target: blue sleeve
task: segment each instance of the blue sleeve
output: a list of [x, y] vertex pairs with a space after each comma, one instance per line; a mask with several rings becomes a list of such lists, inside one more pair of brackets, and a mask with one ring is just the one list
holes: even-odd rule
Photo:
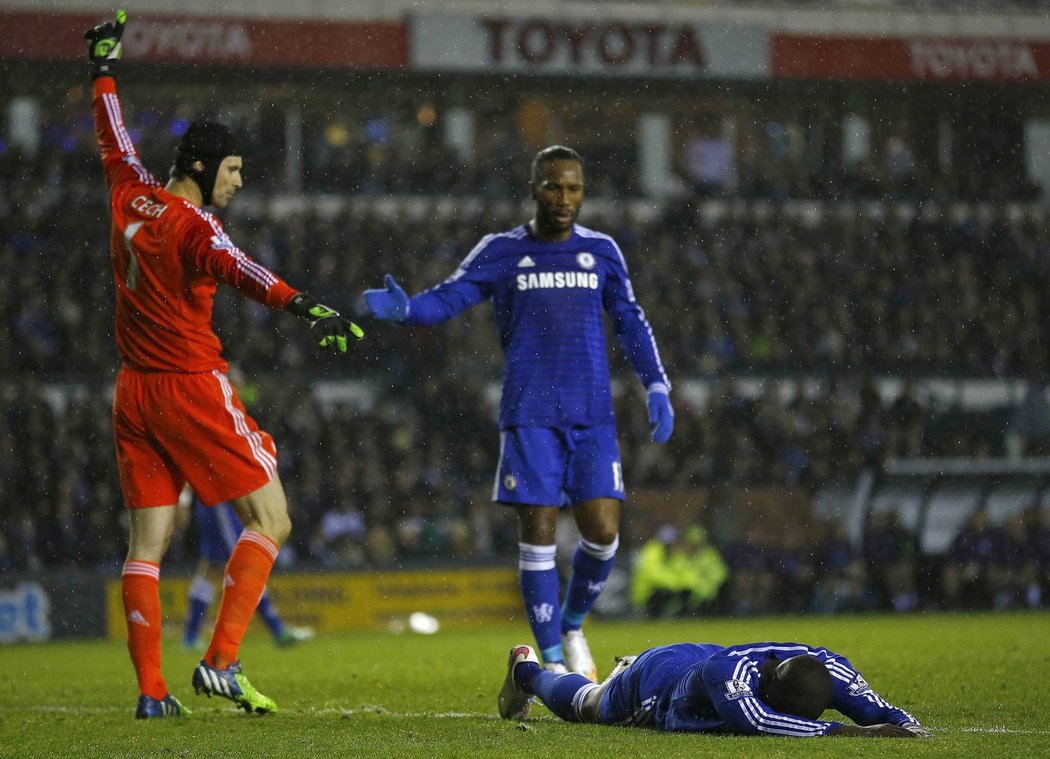
[[403, 324], [434, 325], [445, 321], [484, 300], [488, 295], [476, 284], [467, 280], [457, 279], [454, 276], [437, 286], [410, 298], [408, 313]]
[[663, 385], [669, 391], [671, 384], [662, 364], [652, 329], [646, 318], [643, 310], [635, 298], [623, 255], [618, 246], [610, 240], [611, 251], [609, 268], [603, 293], [603, 306], [610, 316], [615, 331], [635, 371], [646, 388], [656, 385]]
[[742, 735], [778, 735], [796, 737], [821, 737], [836, 723], [809, 719], [774, 711], [757, 697], [759, 678], [757, 662], [745, 657], [731, 657], [724, 654], [717, 654], [706, 661], [697, 675], [715, 710], [724, 722], [729, 732]]
[[834, 680], [835, 692], [832, 707], [861, 726], [888, 723], [900, 726], [909, 723], [919, 724], [917, 720], [907, 712], [890, 704], [875, 692], [871, 688], [861, 675], [855, 670], [846, 658], [824, 649], [816, 649], [813, 654], [823, 659]]
[[482, 239], [461, 263], [453, 275], [440, 284], [410, 298], [407, 316], [402, 322], [406, 324], [431, 325], [439, 324], [451, 318], [491, 296], [491, 285], [485, 278], [479, 260], [492, 235]]

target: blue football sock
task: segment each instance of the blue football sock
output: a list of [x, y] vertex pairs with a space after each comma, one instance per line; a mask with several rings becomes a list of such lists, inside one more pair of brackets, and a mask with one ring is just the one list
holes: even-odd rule
[[580, 628], [586, 616], [589, 612], [603, 589], [613, 566], [619, 542], [618, 535], [610, 545], [599, 545], [581, 538], [574, 553], [572, 571], [561, 612], [561, 632]]
[[521, 591], [527, 617], [539, 650], [545, 662], [562, 661], [561, 642], [561, 622], [559, 606], [559, 580], [555, 564], [556, 546], [519, 543], [519, 577]]
[[555, 674], [541, 668], [530, 662], [525, 662], [515, 667], [515, 680], [525, 692], [537, 696], [544, 705], [559, 718], [568, 721], [579, 721], [578, 709], [583, 695], [582, 691], [598, 686], [584, 676], [577, 673]]
[[264, 590], [257, 607], [257, 612], [261, 617], [266, 625], [272, 636], [276, 638], [284, 631], [284, 624], [277, 611], [274, 604], [271, 599], [267, 590]]
[[201, 629], [211, 603], [214, 597], [214, 587], [212, 583], [200, 575], [195, 575], [191, 582], [188, 594], [188, 609], [183, 632], [183, 644], [192, 645], [196, 643], [199, 637]]

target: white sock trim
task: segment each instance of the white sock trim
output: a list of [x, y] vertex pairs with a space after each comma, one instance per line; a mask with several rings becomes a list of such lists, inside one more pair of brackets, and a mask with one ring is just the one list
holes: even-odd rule
[[545, 545], [536, 545], [519, 542], [519, 570], [528, 571], [544, 571], [556, 568], [555, 560], [557, 544]]
[[573, 697], [572, 704], [573, 711], [578, 721], [582, 722], [583, 719], [581, 711], [585, 700], [588, 694], [601, 687], [600, 684], [590, 683], [580, 688]]
[[612, 543], [605, 545], [593, 543], [581, 537], [578, 545], [578, 549], [591, 556], [601, 561], [606, 561], [612, 559], [616, 554], [619, 544], [619, 535], [617, 534]]

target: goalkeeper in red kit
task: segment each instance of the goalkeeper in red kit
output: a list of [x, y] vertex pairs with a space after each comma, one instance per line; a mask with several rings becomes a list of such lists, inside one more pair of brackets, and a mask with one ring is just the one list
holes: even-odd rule
[[193, 122], [180, 141], [166, 185], [145, 170], [124, 125], [114, 75], [122, 53], [121, 37], [127, 13], [118, 10], [115, 21], [100, 25], [85, 33], [93, 77], [93, 111], [112, 217], [110, 252], [116, 291], [115, 331], [122, 364], [116, 380], [113, 409], [116, 454], [130, 530], [129, 547], [121, 576], [123, 606], [128, 628], [128, 646], [139, 684], [138, 718], [180, 716], [188, 712], [169, 691], [161, 669], [160, 564], [173, 530], [180, 491], [187, 482], [206, 506], [229, 500], [245, 527], [225, 568], [224, 590], [209, 647], [191, 677], [195, 693], [226, 697], [248, 712], [276, 712], [276, 702], [255, 690], [241, 670], [237, 652], [281, 546], [291, 529], [286, 499], [277, 472], [274, 440], [249, 417], [225, 373], [228, 368], [210, 321], [216, 285], [226, 284], [273, 309], [284, 310], [307, 321], [321, 349], [343, 352], [364, 334], [355, 324], [290, 285], [242, 252], [226, 234], [220, 221], [203, 207], [225, 208], [242, 184], [242, 150], [232, 131], [219, 123]]

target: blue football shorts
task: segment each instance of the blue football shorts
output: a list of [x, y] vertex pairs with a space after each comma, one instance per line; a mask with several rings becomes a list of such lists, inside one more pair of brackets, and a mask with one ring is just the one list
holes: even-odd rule
[[493, 491], [493, 501], [516, 505], [567, 506], [597, 498], [612, 498], [623, 500], [625, 496], [623, 477], [615, 425], [602, 425], [591, 427], [557, 428], [517, 427], [501, 430], [499, 461]]
[[200, 556], [214, 563], [226, 563], [243, 529], [241, 523], [233, 509], [226, 501], [206, 508], [199, 500], [194, 499], [194, 521], [198, 532], [199, 550]]
[[715, 651], [721, 650], [721, 646], [693, 644], [674, 644], [645, 650], [631, 665], [612, 680], [602, 695], [599, 706], [601, 724], [618, 725], [650, 726], [656, 718], [661, 697], [669, 691], [689, 668], [705, 660]]

